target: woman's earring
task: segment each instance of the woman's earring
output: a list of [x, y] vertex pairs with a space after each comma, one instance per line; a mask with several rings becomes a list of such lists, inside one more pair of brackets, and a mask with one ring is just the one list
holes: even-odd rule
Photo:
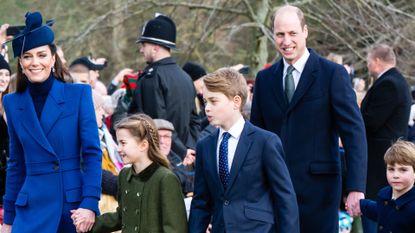
[[52, 67], [52, 72], [55, 73], [55, 69], [56, 68]]

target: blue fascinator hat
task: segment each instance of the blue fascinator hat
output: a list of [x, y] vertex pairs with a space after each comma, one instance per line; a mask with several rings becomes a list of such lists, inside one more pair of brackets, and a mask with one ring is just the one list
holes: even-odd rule
[[25, 23], [25, 27], [20, 33], [16, 35], [12, 42], [14, 57], [19, 57], [25, 52], [34, 48], [42, 46], [51, 44], [54, 40], [54, 33], [50, 27], [54, 24], [54, 20], [49, 20], [44, 24], [42, 26], [42, 16], [40, 12], [27, 12], [25, 16], [26, 18]]

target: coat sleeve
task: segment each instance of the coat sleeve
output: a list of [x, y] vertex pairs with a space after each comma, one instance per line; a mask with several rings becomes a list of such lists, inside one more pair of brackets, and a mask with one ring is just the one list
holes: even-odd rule
[[10, 108], [13, 104], [9, 98], [7, 98], [11, 96], [4, 96], [4, 105], [7, 118], [7, 122], [9, 135], [9, 159], [7, 163], [6, 186], [6, 190], [5, 195], [3, 199], [4, 217], [4, 224], [12, 224], [14, 220], [15, 216], [15, 202], [20, 191], [26, 176], [24, 154], [22, 145], [16, 133], [14, 125], [13, 117], [11, 113]]
[[195, 174], [194, 195], [192, 200], [189, 221], [189, 233], [205, 233], [211, 219], [211, 212], [212, 206], [211, 195], [208, 186], [204, 171], [203, 157], [202, 152], [202, 142], [197, 144], [196, 151], [196, 169]]
[[281, 142], [276, 135], [272, 134], [264, 144], [264, 148], [262, 153], [263, 157], [263, 166], [269, 182], [274, 204], [273, 205], [274, 213], [276, 213], [276, 222], [280, 232], [293, 233], [299, 233], [299, 215], [296, 196], [293, 185], [291, 181], [289, 173], [283, 158], [283, 151]]
[[96, 218], [94, 226], [91, 232], [94, 233], [104, 233], [116, 231], [121, 229], [122, 224], [122, 220], [121, 211], [123, 207], [123, 203], [121, 199], [121, 183], [120, 181], [124, 170], [122, 170], [119, 177], [118, 177], [117, 194], [118, 206], [115, 212], [110, 213], [106, 213], [97, 217]]
[[377, 222], [377, 203], [374, 201], [367, 199], [361, 199], [360, 202], [360, 208], [363, 215], [376, 222]]
[[98, 215], [99, 214], [98, 203], [100, 198], [101, 190], [102, 160], [102, 153], [99, 140], [98, 131], [94, 109], [92, 101], [92, 95], [91, 88], [85, 84], [82, 94], [79, 114], [79, 128], [81, 145], [82, 163], [82, 171], [83, 169], [82, 178], [83, 182], [82, 193], [82, 198], [83, 198], [79, 207], [92, 210]]
[[161, 184], [161, 201], [163, 208], [161, 211], [162, 213], [162, 220], [163, 232], [176, 233], [187, 233], [187, 219], [185, 206], [184, 202], [184, 198], [182, 194], [180, 183], [177, 177], [173, 173], [169, 173], [163, 177]]
[[376, 91], [372, 92], [370, 96], [370, 101], [368, 101], [362, 113], [365, 124], [366, 130], [372, 132], [376, 132], [379, 128], [384, 127], [385, 123], [396, 110], [390, 106], [397, 106], [398, 104], [400, 94], [397, 87], [393, 81], [389, 80], [382, 80], [376, 87]]
[[364, 192], [366, 188], [367, 164], [367, 153], [366, 134], [363, 120], [357, 104], [355, 93], [351, 86], [350, 79], [345, 69], [341, 66], [336, 65], [333, 72], [331, 80], [331, 112], [334, 116], [334, 121], [339, 132], [346, 154], [346, 162], [347, 170], [345, 186], [347, 192], [355, 191]]

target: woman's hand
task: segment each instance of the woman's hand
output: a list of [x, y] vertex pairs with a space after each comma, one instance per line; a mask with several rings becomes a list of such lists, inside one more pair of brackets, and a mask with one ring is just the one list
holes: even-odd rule
[[72, 215], [71, 216], [73, 222], [76, 227], [77, 232], [81, 233], [90, 231], [92, 228], [95, 222], [95, 212], [91, 211], [92, 210], [81, 208], [76, 209], [78, 210], [71, 210]]

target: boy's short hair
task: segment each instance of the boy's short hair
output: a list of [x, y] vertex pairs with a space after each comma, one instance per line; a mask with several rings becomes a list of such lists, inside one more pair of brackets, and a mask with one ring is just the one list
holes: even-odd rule
[[240, 96], [242, 103], [241, 101], [240, 111], [242, 112], [244, 106], [246, 102], [247, 96], [247, 86], [245, 78], [239, 72], [227, 67], [217, 70], [204, 76], [203, 79], [204, 84], [207, 89], [212, 92], [219, 92], [223, 94], [230, 99], [232, 99], [236, 96]]
[[415, 171], [415, 144], [411, 142], [398, 139], [386, 152], [384, 156], [384, 160], [386, 165], [392, 165], [397, 164], [408, 165], [412, 166]]

